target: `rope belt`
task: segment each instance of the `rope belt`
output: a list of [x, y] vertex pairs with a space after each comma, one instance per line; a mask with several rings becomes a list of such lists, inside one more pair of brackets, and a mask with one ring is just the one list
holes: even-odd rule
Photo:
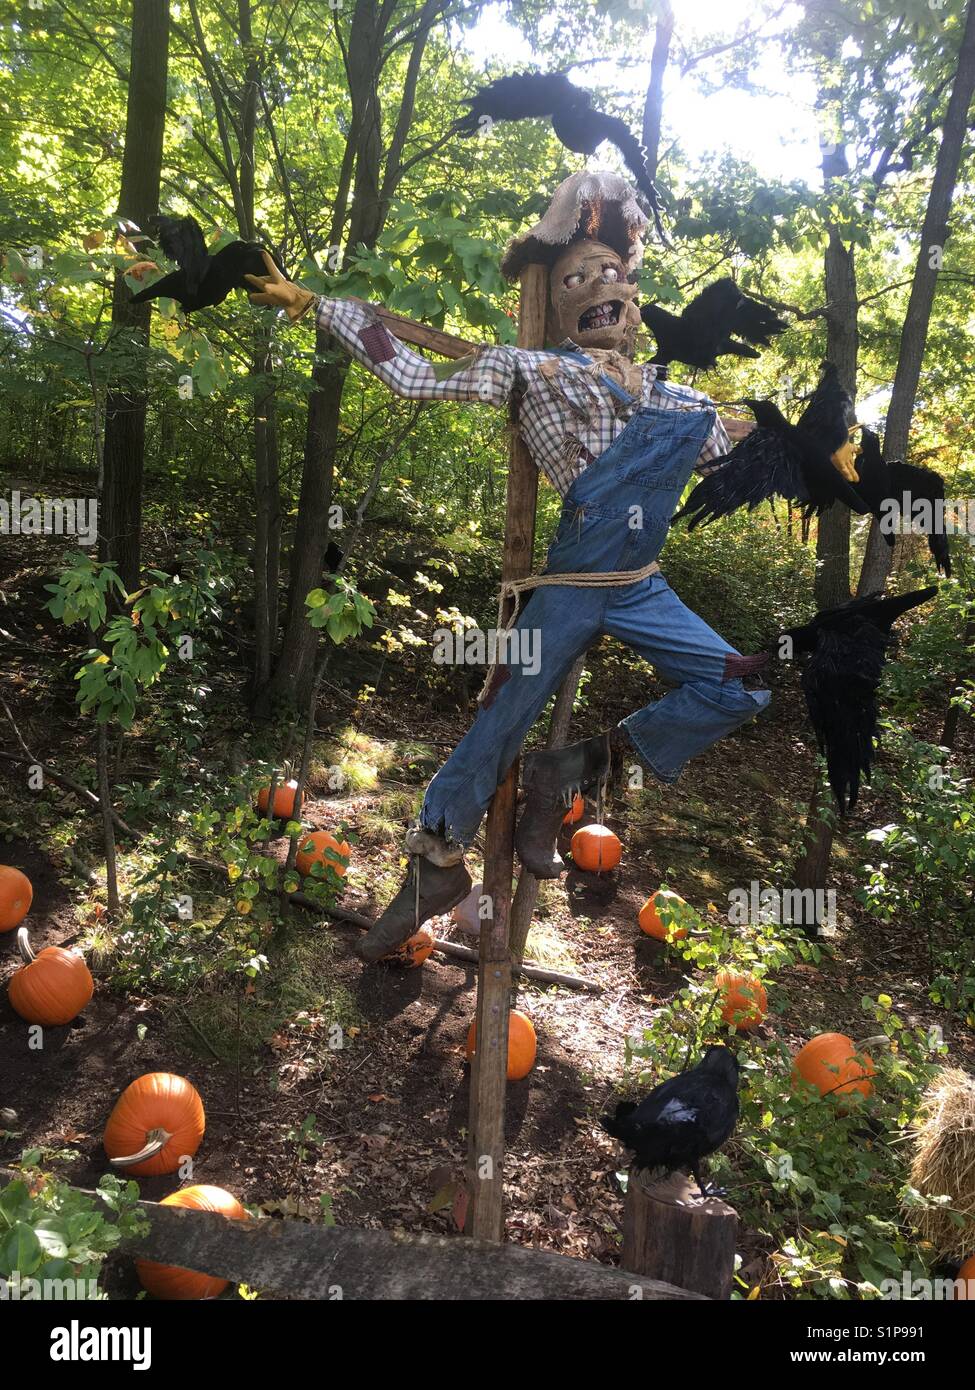
[[[567, 573], [531, 575], [522, 579], [502, 581], [499, 593], [497, 633], [508, 631], [517, 620], [521, 607], [521, 597], [523, 593], [542, 586], [565, 585], [576, 587], [622, 587], [639, 581], [660, 572], [660, 565], [656, 560], [636, 570], [590, 573]], [[490, 686], [497, 667], [497, 648], [494, 659], [488, 669], [484, 684], [478, 696], [478, 703], [482, 702]], [[514, 600], [511, 614], [506, 622], [502, 623], [505, 602], [510, 598]]]

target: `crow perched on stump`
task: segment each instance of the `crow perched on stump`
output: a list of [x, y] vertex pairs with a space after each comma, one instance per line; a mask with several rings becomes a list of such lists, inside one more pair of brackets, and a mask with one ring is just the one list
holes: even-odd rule
[[605, 1131], [621, 1141], [634, 1155], [634, 1166], [639, 1169], [664, 1168], [669, 1173], [678, 1169], [689, 1169], [698, 1184], [701, 1196], [714, 1195], [707, 1191], [700, 1175], [701, 1160], [719, 1148], [733, 1133], [739, 1114], [738, 1092], [739, 1070], [737, 1059], [728, 1047], [717, 1045], [708, 1048], [702, 1060], [694, 1067], [673, 1077], [659, 1085], [641, 1102], [619, 1102], [614, 1116], [604, 1115], [599, 1122]]

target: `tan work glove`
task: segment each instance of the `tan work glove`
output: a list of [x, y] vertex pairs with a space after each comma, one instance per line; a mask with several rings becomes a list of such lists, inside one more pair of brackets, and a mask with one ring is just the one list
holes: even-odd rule
[[251, 303], [284, 309], [290, 321], [294, 322], [305, 314], [316, 301], [317, 297], [309, 291], [288, 280], [277, 267], [266, 249], [262, 254], [268, 272], [266, 276], [245, 275], [245, 279], [257, 288], [247, 294]]
[[[850, 437], [836, 452], [831, 455], [831, 461], [835, 467], [848, 482], [855, 483], [860, 481], [855, 465], [859, 450]], [[861, 427], [857, 425], [851, 430], [851, 434]]]

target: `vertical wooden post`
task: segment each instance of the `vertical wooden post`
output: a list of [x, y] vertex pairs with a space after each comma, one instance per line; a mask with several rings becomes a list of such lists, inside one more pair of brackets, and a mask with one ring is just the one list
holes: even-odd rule
[[[471, 1202], [469, 1233], [476, 1238], [499, 1241], [503, 1238], [503, 1178], [508, 1020], [511, 973], [509, 930], [518, 767], [517, 759], [494, 795], [488, 814], [485, 844], [484, 892], [491, 902], [492, 915], [481, 924], [476, 1015], [477, 1042], [472, 1071], [467, 1184]], [[537, 469], [519, 435], [515, 434], [510, 445], [503, 566], [504, 579], [524, 578], [531, 572], [538, 482]], [[522, 271], [518, 337], [519, 347], [543, 348], [549, 270], [542, 264], [530, 264]]]

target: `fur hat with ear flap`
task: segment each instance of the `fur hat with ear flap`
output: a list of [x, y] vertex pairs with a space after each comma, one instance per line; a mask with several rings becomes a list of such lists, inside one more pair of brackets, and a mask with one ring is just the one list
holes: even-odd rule
[[541, 262], [551, 267], [562, 252], [574, 241], [589, 239], [610, 247], [618, 253], [629, 274], [640, 265], [643, 254], [643, 236], [649, 220], [638, 204], [635, 190], [618, 173], [603, 171], [578, 171], [559, 185], [546, 212], [536, 225], [513, 239], [508, 245], [501, 262], [502, 273], [510, 281], [516, 280], [527, 263]]

